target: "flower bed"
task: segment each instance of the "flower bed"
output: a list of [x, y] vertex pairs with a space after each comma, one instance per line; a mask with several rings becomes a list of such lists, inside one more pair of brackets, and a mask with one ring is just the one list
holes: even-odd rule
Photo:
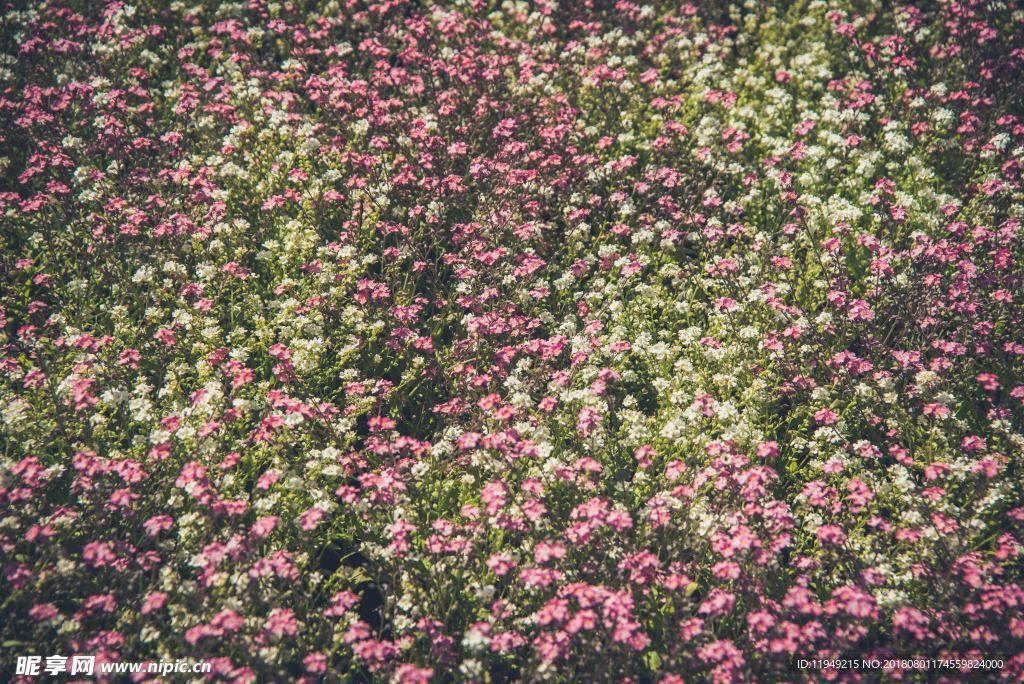
[[20, 655], [89, 654], [101, 661], [191, 659], [213, 663], [210, 678], [237, 681], [775, 681], [883, 676], [814, 662], [877, 663], [893, 679], [1024, 677], [1024, 337], [1021, 161], [1024, 156], [1024, 14], [1009, 3], [893, 3], [822, 0], [770, 3], [450, 2], [97, 2], [7, 2], [0, 67], [0, 447], [0, 673]]

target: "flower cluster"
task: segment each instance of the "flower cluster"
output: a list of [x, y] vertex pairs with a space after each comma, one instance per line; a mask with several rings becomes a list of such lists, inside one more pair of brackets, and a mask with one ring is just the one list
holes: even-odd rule
[[[1009, 2], [896, 3], [842, 0], [725, 3], [644, 1], [183, 0], [5, 2], [0, 67], [0, 656], [75, 652], [105, 661], [192, 658], [212, 663], [211, 679], [234, 681], [517, 681], [730, 682], [866, 677], [865, 672], [795, 672], [798, 658], [1000, 658], [1005, 666], [982, 676], [1018, 680], [1024, 672], [1024, 13]], [[889, 668], [890, 679], [919, 679], [921, 672]]]

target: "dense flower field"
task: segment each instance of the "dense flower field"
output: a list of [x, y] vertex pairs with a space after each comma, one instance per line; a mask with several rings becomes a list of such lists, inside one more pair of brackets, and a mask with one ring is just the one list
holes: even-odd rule
[[1024, 676], [1024, 189], [1024, 14], [1011, 2], [923, 2], [901, 6], [876, 0], [795, 0], [791, 2], [424, 1], [4, 0], [0, 78], [0, 679], [10, 678], [15, 655], [94, 654], [101, 661], [191, 658], [213, 662], [211, 677], [235, 681], [507, 682], [872, 680], [881, 672], [797, 670], [799, 658], [1001, 658], [995, 670], [888, 668], [890, 679], [1014, 679]]

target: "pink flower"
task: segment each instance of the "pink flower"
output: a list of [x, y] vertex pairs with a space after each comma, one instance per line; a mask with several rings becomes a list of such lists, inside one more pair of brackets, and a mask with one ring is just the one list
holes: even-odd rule
[[294, 636], [298, 630], [298, 626], [293, 611], [286, 608], [275, 608], [269, 615], [265, 626], [266, 630], [277, 637]]
[[512, 136], [516, 129], [516, 120], [511, 118], [501, 120], [498, 125], [493, 129], [492, 134], [494, 138], [507, 138]]
[[379, 432], [394, 429], [397, 423], [393, 419], [383, 416], [374, 416], [369, 419], [368, 424], [371, 432]]
[[863, 300], [856, 299], [849, 303], [848, 318], [852, 321], [871, 321], [875, 319], [875, 314], [868, 303]]
[[728, 297], [720, 297], [715, 300], [714, 306], [717, 311], [730, 311], [736, 308], [738, 305], [737, 301]]
[[161, 328], [155, 333], [153, 337], [167, 346], [171, 347], [175, 345], [176, 341], [174, 330], [171, 328]]
[[539, 542], [534, 550], [534, 559], [536, 563], [543, 564], [553, 560], [564, 558], [566, 554], [566, 550], [564, 546], [557, 542], [552, 543], [544, 542]]
[[398, 684], [429, 684], [433, 677], [434, 672], [431, 668], [425, 667], [421, 667], [408, 663], [404, 663], [395, 667], [394, 678]]
[[816, 536], [819, 541], [826, 544], [830, 544], [838, 546], [842, 545], [846, 539], [846, 535], [842, 529], [836, 525], [821, 525], [816, 532]]
[[651, 445], [643, 445], [634, 450], [634, 458], [637, 462], [639, 468], [644, 469], [649, 468], [652, 463], [652, 456], [657, 454]]
[[267, 490], [280, 479], [280, 473], [275, 470], [269, 470], [261, 475], [257, 482], [257, 488], [261, 490]]
[[302, 660], [306, 671], [312, 674], [321, 674], [325, 672], [327, 668], [327, 657], [322, 653], [318, 652], [314, 652], [309, 654]]
[[260, 518], [252, 525], [251, 531], [254, 537], [261, 539], [267, 537], [276, 527], [279, 521], [278, 516], [268, 515]]
[[41, 622], [46, 622], [60, 614], [56, 607], [51, 603], [37, 603], [29, 610], [29, 616], [34, 620]]
[[497, 553], [490, 556], [486, 562], [487, 567], [491, 569], [499, 577], [508, 574], [515, 566], [514, 558], [509, 553]]
[[485, 506], [489, 514], [493, 515], [499, 511], [506, 503], [508, 490], [506, 485], [498, 479], [486, 484], [481, 492], [481, 501]]
[[160, 609], [165, 605], [168, 597], [164, 592], [152, 592], [147, 595], [140, 610], [141, 614], [145, 615]]
[[317, 528], [319, 524], [323, 519], [325, 515], [324, 511], [320, 507], [313, 506], [305, 511], [299, 518], [300, 526], [303, 530], [309, 532]]
[[683, 641], [689, 641], [694, 639], [702, 633], [704, 622], [701, 618], [694, 617], [683, 620], [679, 626], [679, 632], [680, 636]]
[[824, 408], [826, 409], [820, 409], [814, 413], [814, 420], [820, 424], [827, 425], [834, 425], [838, 420], [838, 415], [830, 409]]
[[329, 617], [339, 617], [343, 615], [352, 608], [358, 604], [359, 598], [357, 595], [350, 591], [345, 590], [337, 593], [331, 597], [331, 606], [323, 613]]
[[85, 545], [83, 551], [83, 559], [86, 565], [90, 567], [96, 568], [111, 564], [117, 559], [110, 544], [105, 542], [90, 542]]
[[601, 424], [601, 414], [595, 409], [585, 405], [579, 412], [577, 422], [577, 430], [582, 437], [586, 437], [593, 433], [596, 428]]
[[965, 451], [970, 453], [982, 451], [987, 448], [986, 440], [982, 437], [975, 435], [964, 436], [961, 442], [961, 448]]
[[698, 614], [713, 617], [721, 617], [730, 613], [733, 609], [735, 605], [735, 596], [721, 588], [714, 588], [708, 594], [698, 609]]
[[158, 515], [150, 518], [145, 522], [143, 526], [147, 534], [152, 537], [156, 536], [162, 531], [170, 529], [173, 525], [173, 519], [167, 515]]

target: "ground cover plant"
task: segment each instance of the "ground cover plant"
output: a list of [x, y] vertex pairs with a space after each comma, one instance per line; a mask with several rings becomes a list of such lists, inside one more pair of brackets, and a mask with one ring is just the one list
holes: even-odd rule
[[[3, 0], [0, 81], [0, 671], [9, 679], [16, 655], [93, 654], [101, 661], [197, 659], [213, 663], [209, 679], [240, 681], [464, 682], [1017, 680], [1024, 675], [1024, 285], [1023, 281], [1024, 15], [1013, 2], [822, 0], [776, 2], [426, 1]], [[897, 665], [874, 671], [798, 669], [800, 658], [961, 658], [965, 665], [931, 672]], [[1000, 668], [969, 670], [978, 658], [1000, 658]]]

